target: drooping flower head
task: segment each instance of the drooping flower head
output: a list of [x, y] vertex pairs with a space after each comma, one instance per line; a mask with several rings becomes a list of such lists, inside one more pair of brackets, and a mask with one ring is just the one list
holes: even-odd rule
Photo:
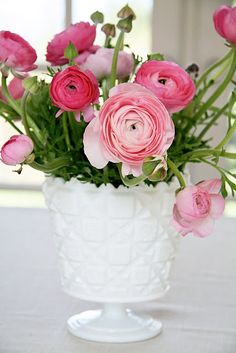
[[64, 70], [57, 73], [53, 78], [50, 87], [50, 96], [54, 105], [60, 108], [60, 110], [57, 115], [58, 116], [64, 111], [72, 111], [76, 113], [77, 120], [81, 119], [80, 118], [80, 112], [83, 112], [85, 121], [90, 121], [94, 117], [93, 110], [91, 106], [92, 103], [98, 103], [99, 93], [98, 83], [95, 77], [89, 70], [85, 71], [80, 70], [77, 66], [70, 66]]
[[190, 103], [194, 96], [195, 92], [195, 86], [193, 81], [189, 74], [177, 64], [172, 62], [166, 61], [161, 61], [151, 60], [142, 64], [136, 75], [135, 82], [140, 84], [149, 89], [154, 93], [156, 97], [160, 99], [170, 113], [178, 112], [184, 108]]
[[[96, 25], [91, 25], [87, 22], [80, 22], [75, 24], [71, 25], [63, 31], [55, 35], [53, 39], [48, 43], [47, 49], [46, 60], [50, 62], [53, 66], [59, 65], [63, 65], [68, 63], [68, 59], [64, 57], [64, 51], [71, 41], [76, 48], [79, 54], [78, 58], [80, 65], [84, 61], [89, 54], [96, 51], [97, 47], [93, 45], [96, 35]], [[81, 57], [83, 59], [81, 62]]]
[[148, 90], [138, 84], [126, 83], [114, 87], [110, 92], [110, 98], [106, 100], [99, 113], [98, 117], [92, 120], [87, 127], [84, 134], [84, 149], [87, 157], [91, 164], [97, 168], [102, 168], [106, 166], [109, 161], [116, 163], [122, 162], [122, 175], [132, 174], [136, 177], [142, 173], [142, 167], [145, 157], [152, 156], [163, 156], [172, 143], [174, 136], [174, 125], [164, 105]]
[[27, 136], [25, 135], [14, 135], [2, 146], [1, 153], [1, 158], [2, 162], [8, 165], [12, 165], [14, 166], [18, 164], [23, 163], [32, 152], [34, 147], [32, 140]]
[[234, 44], [236, 44], [236, 7], [232, 7], [224, 5], [222, 5], [214, 12], [213, 19], [215, 28], [219, 35], [226, 39], [228, 41]]
[[9, 31], [0, 31], [0, 63], [4, 64], [8, 67], [20, 72], [28, 72], [38, 67], [34, 64], [37, 58], [36, 51], [32, 48], [30, 44], [17, 34], [13, 33]]
[[220, 217], [223, 213], [225, 204], [224, 199], [219, 193], [221, 186], [221, 179], [211, 179], [199, 183], [193, 186], [189, 186], [178, 192], [173, 210], [173, 224], [177, 231], [184, 236], [185, 235], [192, 232], [195, 236], [204, 237], [210, 234], [213, 230], [214, 220]]

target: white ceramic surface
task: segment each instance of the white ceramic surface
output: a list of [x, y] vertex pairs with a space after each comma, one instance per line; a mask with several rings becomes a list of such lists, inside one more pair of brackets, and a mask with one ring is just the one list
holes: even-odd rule
[[[59, 259], [61, 274], [62, 286], [65, 292], [80, 299], [104, 303], [131, 303], [151, 300], [161, 297], [169, 288], [169, 276], [171, 264], [176, 250], [178, 236], [170, 225], [171, 214], [178, 182], [175, 180], [169, 185], [160, 182], [156, 188], [141, 185], [130, 189], [122, 186], [117, 189], [110, 185], [97, 187], [91, 184], [83, 184], [74, 179], [66, 183], [60, 178], [48, 178], [43, 186], [44, 193], [47, 205], [50, 211]], [[160, 323], [149, 326], [150, 318], [139, 318], [139, 335], [133, 332], [127, 339], [127, 335], [120, 335], [120, 342], [146, 339], [160, 332]], [[82, 322], [86, 322], [86, 333], [82, 334], [80, 316], [73, 317], [68, 322], [70, 332], [88, 339], [99, 340], [93, 326], [82, 318]], [[130, 322], [130, 316], [124, 315], [121, 321], [116, 318], [117, 329], [123, 326], [122, 322], [126, 319]], [[101, 340], [105, 340], [105, 334], [101, 332]], [[99, 316], [99, 322], [104, 319], [104, 314]], [[114, 342], [119, 342], [115, 338], [113, 333]], [[156, 326], [156, 331], [152, 328]]]

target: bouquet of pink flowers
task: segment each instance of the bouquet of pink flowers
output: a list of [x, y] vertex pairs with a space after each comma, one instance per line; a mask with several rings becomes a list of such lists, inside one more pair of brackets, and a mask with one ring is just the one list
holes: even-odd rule
[[[228, 52], [199, 76], [199, 68], [195, 63], [185, 69], [173, 62], [167, 61], [162, 54], [153, 53], [142, 59], [127, 46], [125, 35], [131, 31], [136, 15], [128, 5], [119, 10], [117, 24], [104, 23], [103, 13], [97, 11], [91, 15], [92, 24], [85, 22], [75, 23], [54, 37], [47, 45], [46, 59], [50, 64], [47, 74], [50, 78], [50, 83], [28, 73], [35, 69], [36, 53], [29, 43], [17, 34], [7, 31], [0, 31], [0, 67], [2, 79], [0, 95], [0, 115], [18, 132], [1, 147], [1, 159], [3, 163], [14, 166], [19, 165], [17, 171], [20, 175], [24, 164], [55, 177], [60, 177], [67, 181], [73, 178], [98, 185], [112, 183], [115, 187], [124, 184], [129, 187], [142, 183], [155, 185], [162, 180], [168, 184], [175, 175], [179, 181], [180, 187], [177, 191], [176, 201], [173, 210], [173, 224], [182, 235], [190, 233], [203, 237], [211, 233], [215, 219], [224, 212], [224, 200], [230, 187], [233, 194], [236, 189], [235, 181], [236, 175], [221, 167], [219, 163], [221, 158], [236, 159], [236, 154], [225, 150], [236, 129], [236, 117], [234, 107], [236, 94], [234, 77], [236, 68], [236, 7], [222, 6], [215, 11], [213, 19], [216, 30], [226, 41]], [[196, 185], [186, 185], [183, 172], [189, 162], [206, 163], [216, 168], [220, 177], [212, 180], [201, 181]], [[219, 144], [213, 148], [205, 134], [222, 118], [227, 119], [228, 129]], [[215, 103], [230, 84], [232, 88], [230, 96], [223, 106], [217, 107]], [[103, 48], [94, 44], [99, 26], [104, 33], [105, 39]], [[8, 81], [10, 73], [14, 78]], [[22, 127], [16, 122], [21, 120]]]

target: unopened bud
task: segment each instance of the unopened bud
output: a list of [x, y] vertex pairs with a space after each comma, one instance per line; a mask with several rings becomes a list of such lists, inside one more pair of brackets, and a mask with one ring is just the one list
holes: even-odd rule
[[132, 16], [119, 20], [119, 22], [117, 24], [117, 28], [124, 32], [129, 33], [132, 29]]
[[64, 57], [70, 61], [71, 61], [78, 56], [78, 52], [76, 47], [75, 46], [71, 41], [65, 49], [64, 52]]
[[39, 88], [37, 78], [37, 76], [32, 76], [34, 77], [29, 77], [24, 79], [22, 82], [22, 84], [25, 90], [30, 92], [32, 94], [36, 94], [38, 92]]
[[132, 20], [135, 20], [136, 18], [136, 16], [133, 10], [127, 5], [123, 7], [117, 14], [118, 17], [122, 19], [127, 19], [125, 18], [131, 17]]
[[107, 23], [103, 25], [101, 29], [105, 34], [107, 37], [111, 36], [109, 37], [114, 37], [116, 36], [116, 32], [115, 25], [113, 24]]
[[148, 60], [152, 60], [161, 61], [165, 60], [164, 56], [162, 54], [158, 53], [154, 53], [147, 55], [148, 59]]
[[98, 11], [94, 12], [90, 17], [90, 18], [93, 22], [96, 25], [100, 23], [103, 23], [104, 21], [104, 17], [103, 13], [102, 13]]

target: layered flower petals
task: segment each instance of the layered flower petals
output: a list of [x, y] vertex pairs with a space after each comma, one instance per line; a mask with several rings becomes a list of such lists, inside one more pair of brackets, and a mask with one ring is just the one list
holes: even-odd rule
[[29, 43], [20, 36], [16, 34], [9, 31], [0, 31], [0, 63], [4, 63], [8, 67], [20, 72], [25, 72], [30, 71], [38, 67], [34, 64], [37, 58], [36, 51], [31, 47]]
[[166, 61], [160, 61], [152, 60], [142, 64], [136, 75], [135, 82], [140, 84], [150, 90], [154, 93], [156, 97], [160, 99], [170, 113], [178, 112], [184, 108], [190, 103], [194, 96], [195, 92], [195, 86], [193, 81], [189, 74], [183, 69], [178, 65], [172, 62]]
[[[109, 77], [111, 73], [112, 59], [113, 59], [114, 49], [110, 48], [99, 48], [95, 53], [88, 56], [86, 60], [81, 67], [83, 69], [88, 69], [93, 72], [97, 79], [99, 80], [103, 78]], [[117, 78], [120, 79], [128, 77], [131, 73], [133, 69], [134, 63], [132, 54], [127, 53], [121, 50], [118, 55], [117, 70]]]
[[32, 141], [28, 136], [24, 135], [14, 135], [2, 146], [1, 153], [1, 158], [3, 163], [8, 165], [12, 165], [14, 166], [18, 164], [23, 163], [32, 152], [34, 147]]
[[[101, 159], [104, 163], [105, 160], [117, 163], [122, 161], [122, 171], [123, 175], [132, 174], [136, 176], [141, 174], [141, 170], [144, 158], [150, 156], [164, 155], [172, 143], [174, 136], [174, 125], [164, 105], [150, 92], [137, 85], [136, 84], [131, 96], [125, 84], [118, 88], [118, 94], [112, 94], [110, 98], [106, 101], [100, 111], [96, 121], [89, 124], [85, 131], [84, 138], [85, 153], [91, 164], [97, 167], [101, 165]], [[97, 157], [89, 146], [89, 141], [93, 138], [97, 140], [93, 145], [100, 143], [102, 147], [97, 152]]]
[[90, 53], [96, 50], [93, 45], [96, 35], [96, 27], [93, 25], [91, 25], [87, 22], [80, 22], [75, 24], [71, 25], [65, 30], [55, 35], [53, 39], [48, 43], [47, 49], [46, 60], [50, 62], [53, 66], [59, 65], [63, 65], [68, 63], [68, 59], [64, 57], [64, 51], [71, 41], [76, 48], [79, 54], [83, 54], [83, 52], [86, 52], [86, 55], [84, 55], [83, 60], [85, 60]]
[[61, 112], [66, 111], [73, 111], [77, 113], [84, 111], [85, 115], [85, 120], [90, 121], [94, 116], [90, 108], [90, 105], [98, 102], [99, 94], [98, 82], [93, 74], [87, 70], [86, 72], [81, 71], [78, 67], [70, 66], [64, 70], [59, 72], [54, 76], [50, 86], [50, 96], [54, 105], [60, 108]]
[[193, 186], [189, 186], [179, 192], [176, 197], [176, 201], [173, 210], [173, 225], [180, 234], [185, 235], [192, 232], [195, 236], [204, 237], [208, 235], [212, 232], [214, 224], [214, 220], [220, 217], [223, 213], [225, 204], [224, 199], [221, 195], [218, 194], [220, 189], [221, 183], [220, 179], [214, 179], [205, 181]]

